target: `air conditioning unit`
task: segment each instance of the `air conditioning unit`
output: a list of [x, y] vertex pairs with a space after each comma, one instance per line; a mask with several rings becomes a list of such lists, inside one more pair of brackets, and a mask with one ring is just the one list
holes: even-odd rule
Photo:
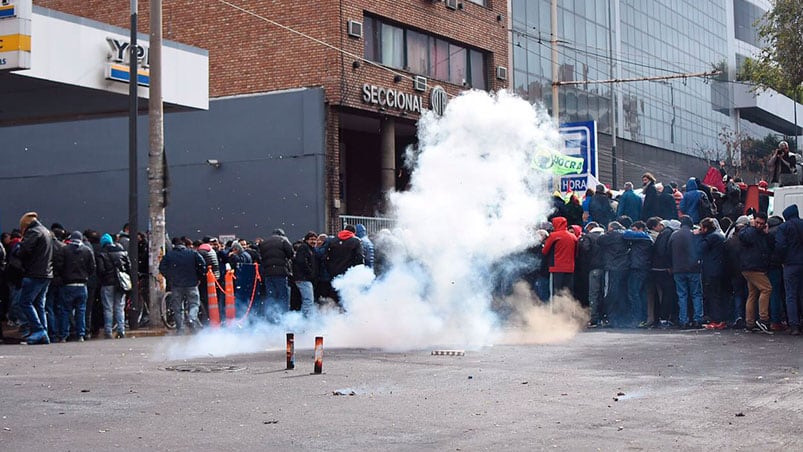
[[507, 80], [507, 68], [503, 66], [497, 66], [496, 71], [496, 75], [497, 79], [502, 80]]
[[348, 29], [347, 31], [349, 36], [357, 38], [362, 38], [363, 34], [363, 26], [362, 22], [357, 21], [353, 20], [348, 20]]
[[426, 91], [427, 89], [427, 78], [422, 76], [414, 76], [413, 86], [416, 91]]
[[445, 0], [446, 6], [447, 8], [455, 10], [462, 6], [459, 1], [460, 0]]

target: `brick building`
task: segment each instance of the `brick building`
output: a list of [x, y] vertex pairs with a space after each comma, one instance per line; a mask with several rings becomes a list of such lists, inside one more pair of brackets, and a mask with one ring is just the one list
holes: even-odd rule
[[[401, 163], [406, 146], [416, 143], [415, 124], [423, 111], [443, 105], [444, 100], [469, 88], [493, 90], [507, 88], [508, 45], [508, 17], [506, 0], [351, 0], [315, 2], [238, 0], [164, 1], [163, 18], [165, 39], [208, 50], [210, 111], [167, 114], [165, 131], [175, 201], [168, 209], [168, 224], [181, 225], [174, 233], [235, 234], [248, 237], [280, 224], [296, 235], [310, 229], [336, 231], [342, 214], [373, 216], [381, 212], [384, 191], [404, 188], [409, 178]], [[33, 0], [35, 7], [50, 9], [123, 28], [129, 25], [129, 0]], [[196, 194], [203, 189], [208, 204], [200, 209], [207, 214], [192, 216], [176, 209]], [[139, 31], [148, 36], [149, 1], [139, 0]], [[212, 158], [221, 162], [217, 168], [204, 168], [199, 162]], [[227, 205], [232, 196], [246, 198], [241, 204]], [[234, 231], [226, 222], [237, 219]], [[260, 219], [238, 217], [258, 215]]]

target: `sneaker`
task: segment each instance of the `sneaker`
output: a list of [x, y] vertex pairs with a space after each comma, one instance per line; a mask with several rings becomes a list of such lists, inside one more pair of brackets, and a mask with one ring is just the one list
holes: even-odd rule
[[719, 330], [723, 330], [727, 328], [727, 326], [726, 322], [723, 321], [721, 322], [716, 323], [714, 329]]
[[786, 331], [787, 327], [784, 323], [780, 322], [774, 322], [770, 324], [770, 330], [776, 332]]
[[115, 338], [119, 339], [123, 339], [127, 336], [125, 336], [125, 332], [121, 331], [117, 333], [116, 332]]
[[84, 342], [85, 340], [84, 336], [79, 336], [77, 340], [79, 342]]
[[800, 336], [801, 334], [801, 328], [798, 326], [793, 326], [789, 328], [788, 334], [792, 336]]
[[766, 333], [770, 333], [770, 326], [768, 323], [764, 321], [759, 319], [760, 320], [756, 320], [756, 322], [755, 326], [762, 332]]
[[714, 322], [710, 322], [703, 325], [703, 328], [708, 330], [712, 330], [716, 329], [716, 326], [718, 326], [718, 323]]
[[649, 328], [653, 326], [653, 323], [647, 321], [643, 321], [639, 323], [638, 328]]
[[599, 324], [599, 322], [595, 321], [589, 321], [587, 324], [587, 328], [597, 328]]
[[740, 329], [747, 328], [745, 321], [743, 318], [740, 317], [736, 319], [732, 325], [733, 330], [734, 329]]
[[107, 339], [113, 339], [113, 337], [112, 333], [104, 333], [104, 338]]
[[669, 320], [660, 320], [659, 325], [661, 328], [665, 328], [666, 329], [674, 327], [674, 323]]

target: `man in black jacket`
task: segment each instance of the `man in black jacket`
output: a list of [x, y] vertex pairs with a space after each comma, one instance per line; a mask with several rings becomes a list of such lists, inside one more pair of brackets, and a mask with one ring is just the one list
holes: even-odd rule
[[[364, 254], [361, 240], [356, 235], [356, 228], [352, 225], [346, 225], [344, 229], [337, 234], [337, 236], [330, 241], [326, 254], [326, 268], [331, 278], [333, 279], [340, 275], [344, 274], [351, 267], [364, 264]], [[334, 289], [331, 294], [337, 296], [337, 301], [339, 304], [339, 293]]]
[[54, 260], [54, 270], [61, 277], [63, 285], [60, 291], [57, 306], [57, 314], [60, 325], [58, 329], [61, 335], [59, 342], [65, 342], [70, 335], [70, 328], [74, 318], [76, 340], [83, 343], [86, 332], [86, 325], [85, 320], [88, 291], [87, 284], [89, 277], [95, 273], [96, 266], [93, 252], [91, 248], [83, 243], [83, 236], [80, 231], [73, 231], [66, 246], [61, 249]]
[[17, 255], [20, 259], [24, 270], [20, 298], [20, 305], [27, 318], [30, 335], [27, 339], [27, 344], [50, 344], [50, 339], [47, 333], [47, 319], [45, 311], [46, 296], [48, 287], [53, 277], [53, 245], [51, 233], [39, 222], [37, 213], [29, 212], [22, 216], [20, 223], [20, 228], [23, 233], [23, 239], [17, 251]]
[[629, 264], [628, 253], [628, 244], [624, 238], [624, 228], [619, 222], [610, 221], [607, 232], [599, 238], [599, 245], [602, 249], [604, 263], [608, 278], [608, 290], [605, 297], [605, 304], [610, 324], [615, 327], [626, 327], [627, 305], [627, 279]]
[[164, 275], [168, 282], [171, 291], [170, 308], [173, 312], [175, 317], [177, 334], [183, 334], [185, 321], [184, 316], [184, 306], [186, 302], [189, 318], [190, 329], [200, 328], [198, 317], [200, 302], [198, 286], [205, 274], [205, 261], [199, 253], [184, 246], [183, 239], [176, 237], [172, 239], [173, 249], [166, 253], [159, 265], [159, 272]]
[[590, 320], [588, 324], [589, 328], [594, 328], [600, 325], [604, 317], [605, 313], [603, 304], [604, 300], [605, 276], [604, 262], [602, 250], [599, 244], [599, 240], [605, 231], [597, 223], [592, 221], [586, 225], [586, 233], [579, 238], [578, 245], [578, 257], [577, 261], [585, 263], [588, 269], [588, 304], [590, 312]]
[[[692, 218], [684, 214], [680, 219], [680, 229], [674, 232], [670, 238], [669, 243], [672, 259], [672, 271], [675, 282], [678, 297], [679, 321], [681, 327], [695, 329], [702, 328], [703, 314], [702, 284], [701, 277], [701, 264], [699, 238], [692, 230], [693, 224]], [[693, 310], [693, 316], [690, 321], [688, 310], [690, 299]]]
[[281, 316], [288, 312], [290, 303], [290, 293], [288, 277], [292, 275], [291, 263], [294, 253], [292, 246], [282, 229], [274, 229], [272, 236], [261, 242], [258, 247], [261, 258], [261, 267], [266, 293], [265, 303], [263, 307], [263, 315], [273, 323], [278, 323]]
[[313, 283], [317, 277], [317, 260], [313, 250], [317, 241], [317, 234], [311, 231], [306, 234], [302, 243], [298, 246], [293, 259], [293, 275], [295, 284], [298, 288], [301, 296], [301, 311], [305, 317], [310, 318], [314, 305], [314, 292]]
[[[767, 275], [771, 253], [770, 239], [768, 234], [767, 215], [759, 211], [754, 217], [752, 224], [741, 230], [738, 236], [741, 244], [740, 267], [743, 275], [747, 282], [748, 294], [745, 310], [746, 327], [750, 331], [758, 331], [770, 334], [770, 327], [769, 306], [772, 287]], [[758, 308], [759, 318], [756, 320], [756, 302], [758, 302]]]
[[[662, 220], [654, 228], [658, 232], [653, 248], [651, 275], [656, 291], [654, 312], [659, 327], [668, 328], [673, 326], [672, 320], [676, 318], [676, 314], [678, 303], [676, 286], [671, 271], [672, 261], [669, 241], [674, 231], [671, 220]], [[678, 229], [680, 226], [678, 221], [674, 220]]]

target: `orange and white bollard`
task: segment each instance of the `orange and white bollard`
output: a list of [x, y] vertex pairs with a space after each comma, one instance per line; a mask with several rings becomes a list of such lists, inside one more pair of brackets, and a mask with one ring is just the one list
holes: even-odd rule
[[322, 374], [323, 347], [323, 337], [315, 337], [314, 360], [314, 374]]
[[225, 317], [228, 325], [234, 325], [236, 315], [235, 308], [234, 283], [234, 270], [228, 270], [225, 275]]
[[218, 302], [216, 284], [216, 279], [210, 265], [207, 274], [208, 313], [210, 326], [217, 328], [220, 326], [220, 319]]

